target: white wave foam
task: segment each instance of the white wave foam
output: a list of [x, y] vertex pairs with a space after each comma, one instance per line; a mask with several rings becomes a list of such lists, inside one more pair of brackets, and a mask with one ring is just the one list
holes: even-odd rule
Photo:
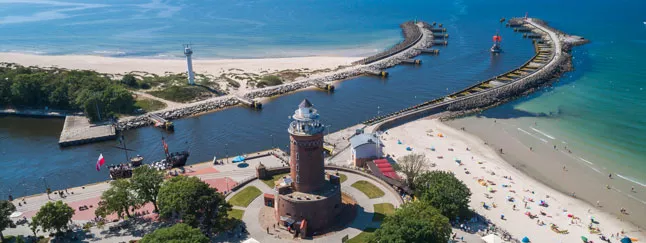
[[529, 135], [545, 143], [548, 143], [548, 141], [542, 138], [536, 136], [531, 133], [528, 132], [520, 128], [516, 128], [519, 130], [527, 134], [528, 135]]
[[99, 51], [93, 51], [92, 53], [98, 54], [101, 55], [107, 55], [111, 56], [116, 55], [126, 55], [127, 53], [123, 51], [113, 51], [105, 50], [101, 50]]
[[591, 165], [595, 164], [587, 160], [580, 157], [579, 158], [579, 159]]
[[646, 187], [646, 184], [638, 181], [636, 179], [621, 175], [622, 174], [617, 174], [617, 176], [623, 179], [634, 183], [639, 185], [643, 187]]
[[535, 127], [530, 127], [530, 129], [531, 129], [553, 140], [556, 138], [552, 136], [539, 130], [534, 128]]

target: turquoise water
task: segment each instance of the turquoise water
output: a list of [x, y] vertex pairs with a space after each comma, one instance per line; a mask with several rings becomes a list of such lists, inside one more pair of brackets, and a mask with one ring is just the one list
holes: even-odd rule
[[646, 187], [646, 65], [643, 61], [646, 51], [646, 1], [629, 1], [611, 2], [592, 1], [585, 4], [572, 18], [554, 17], [558, 13], [550, 13], [545, 18], [555, 27], [591, 39], [592, 43], [574, 50], [574, 63], [575, 71], [568, 73], [553, 87], [516, 102], [491, 110], [484, 114], [494, 117], [511, 108], [537, 115], [549, 114], [537, 118], [539, 130], [559, 140], [579, 156], [581, 161], [591, 162], [593, 167], [605, 173], [615, 173], [624, 178]]
[[[220, 157], [266, 149], [273, 143], [267, 136], [275, 133], [276, 143], [285, 143], [286, 118], [303, 97], [312, 100], [335, 130], [366, 120], [377, 112], [390, 112], [446, 94], [520, 65], [532, 55], [530, 43], [507, 29], [502, 30], [505, 54], [492, 59], [487, 52], [500, 17], [522, 16], [529, 10], [529, 15], [545, 19], [556, 28], [591, 39], [592, 43], [574, 50], [575, 71], [568, 73], [555, 86], [518, 101], [484, 112], [489, 117], [537, 116], [540, 130], [568, 144], [570, 148], [595, 165], [642, 183], [646, 182], [646, 69], [640, 61], [646, 53], [646, 1], [603, 1], [565, 2], [549, 0], [539, 2], [462, 0], [458, 1], [267, 1], [113, 1], [89, 4], [78, 1], [0, 0], [0, 51], [30, 52], [50, 55], [83, 54], [133, 57], [180, 58], [183, 43], [194, 43], [195, 59], [322, 55], [359, 56], [386, 48], [400, 40], [399, 23], [416, 18], [444, 23], [451, 36], [449, 44], [438, 57], [421, 56], [424, 63], [421, 67], [401, 66], [390, 69], [391, 77], [382, 81], [364, 77], [339, 84], [337, 93], [330, 95], [314, 91], [305, 91], [274, 99], [265, 105], [266, 109], [258, 113], [238, 108], [175, 121], [179, 132], [166, 136], [173, 149], [190, 149], [189, 163], [211, 160], [214, 154]], [[60, 188], [107, 179], [106, 173], [92, 171], [97, 154], [102, 153], [107, 159], [118, 163], [124, 155], [112, 149], [113, 141], [65, 149], [58, 148], [55, 144], [63, 121], [0, 117], [0, 186], [1, 193], [23, 187], [21, 194], [39, 192], [41, 177]], [[147, 158], [159, 159], [159, 130], [144, 128], [126, 133], [129, 145]], [[83, 176], [69, 178], [69, 174], [88, 170]]]

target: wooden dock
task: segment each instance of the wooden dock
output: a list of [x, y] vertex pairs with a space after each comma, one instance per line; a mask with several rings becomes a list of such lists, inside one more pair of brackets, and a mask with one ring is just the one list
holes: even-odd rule
[[59, 140], [59, 146], [63, 147], [83, 144], [114, 139], [117, 137], [115, 128], [111, 123], [94, 124], [90, 123], [86, 117], [82, 116], [66, 116], [64, 125]]

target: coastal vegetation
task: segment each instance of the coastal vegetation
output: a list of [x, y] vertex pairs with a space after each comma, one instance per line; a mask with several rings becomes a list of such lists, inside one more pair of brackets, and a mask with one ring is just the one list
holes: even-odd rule
[[176, 243], [206, 243], [210, 242], [209, 240], [200, 230], [183, 223], [179, 223], [174, 225], [170, 227], [162, 228], [157, 229], [153, 232], [144, 236], [139, 242], [142, 243], [173, 242]]
[[116, 213], [119, 218], [123, 218], [124, 216], [131, 217], [131, 208], [138, 208], [142, 204], [140, 200], [138, 200], [137, 196], [132, 189], [132, 184], [127, 179], [121, 179], [111, 182], [110, 188], [102, 193], [101, 202], [95, 212], [96, 216], [100, 216], [104, 218], [111, 214]]
[[257, 197], [263, 193], [257, 188], [253, 186], [248, 186], [231, 197], [229, 201], [230, 204], [235, 206], [246, 207]]
[[361, 180], [352, 184], [351, 186], [357, 189], [366, 195], [369, 199], [378, 198], [384, 196], [385, 194], [382, 190], [377, 187], [369, 182], [362, 180]]
[[35, 227], [37, 226], [43, 229], [43, 231], [49, 231], [56, 230], [56, 233], [60, 234], [63, 230], [68, 228], [68, 225], [72, 218], [74, 211], [70, 206], [65, 203], [61, 201], [52, 202], [50, 201], [43, 205], [32, 219], [32, 223]]
[[279, 85], [283, 83], [283, 80], [279, 77], [275, 75], [265, 75], [256, 83], [256, 87], [260, 88], [268, 86], [272, 86]]
[[166, 104], [163, 102], [156, 100], [144, 98], [137, 98], [135, 104], [134, 103], [135, 108], [144, 110], [145, 112], [149, 112], [159, 110], [166, 108]]
[[442, 214], [450, 219], [463, 218], [467, 218], [471, 213], [468, 205], [470, 201], [471, 192], [468, 187], [461, 181], [455, 177], [453, 173], [442, 171], [432, 171], [421, 174], [415, 181], [415, 196], [420, 200], [426, 202], [430, 205], [438, 209]]
[[224, 196], [215, 189], [208, 186], [210, 185], [195, 177], [189, 177], [181, 176], [172, 178], [164, 182], [160, 188], [158, 198], [159, 216], [163, 219], [178, 219], [192, 227], [201, 229], [205, 234], [209, 235], [213, 232], [219, 232], [227, 227], [231, 221], [226, 214], [231, 208], [230, 204], [226, 202]]
[[158, 211], [157, 200], [158, 195], [162, 184], [164, 179], [164, 175], [162, 171], [156, 170], [155, 168], [148, 166], [141, 166], [133, 169], [133, 175], [130, 181], [131, 182], [131, 186], [137, 197], [141, 202], [149, 202], [153, 204], [155, 213]]
[[188, 102], [192, 101], [201, 96], [206, 96], [210, 97], [207, 90], [206, 92], [204, 88], [199, 86], [183, 85], [176, 86], [172, 86], [153, 91], [149, 91], [150, 94], [160, 98], [172, 101], [179, 102]]
[[87, 70], [72, 70], [53, 68], [26, 67], [15, 64], [1, 63], [0, 68], [0, 106], [10, 106], [22, 108], [42, 109], [44, 108], [64, 110], [76, 110], [83, 111], [93, 121], [99, 120], [99, 115], [103, 119], [121, 114], [131, 113], [134, 109], [134, 98], [122, 83], [112, 81], [107, 75]]
[[405, 204], [392, 215], [386, 217], [380, 227], [369, 237], [368, 242], [448, 242], [452, 231], [449, 219], [441, 214], [440, 211], [427, 203], [422, 201], [417, 201]]
[[424, 154], [410, 154], [405, 156], [398, 160], [396, 164], [393, 166], [396, 171], [403, 173], [406, 177], [406, 181], [408, 185], [413, 189], [415, 185], [414, 183], [415, 179], [422, 171], [428, 163], [427, 159]]
[[[447, 242], [452, 231], [450, 221], [458, 217], [467, 218], [471, 213], [468, 207], [471, 194], [470, 190], [450, 172], [436, 171], [432, 171], [419, 174], [414, 181], [415, 187], [415, 195], [418, 200], [406, 203], [396, 210], [391, 204], [375, 204], [373, 221], [383, 221], [380, 228], [376, 229], [373, 234], [368, 234], [361, 239], [353, 238], [354, 242]], [[415, 161], [421, 161], [420, 156], [415, 156]]]
[[15, 225], [14, 224], [10, 217], [11, 214], [16, 211], [16, 207], [10, 202], [6, 200], [1, 200], [0, 203], [0, 242], [4, 242], [4, 236], [2, 233], [5, 229]]

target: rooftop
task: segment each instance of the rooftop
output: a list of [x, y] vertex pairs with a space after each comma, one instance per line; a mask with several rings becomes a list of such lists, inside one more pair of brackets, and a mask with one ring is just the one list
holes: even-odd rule
[[362, 145], [367, 144], [376, 144], [379, 138], [373, 133], [363, 133], [357, 135], [350, 138], [350, 142], [352, 146], [352, 148], [356, 148]]

